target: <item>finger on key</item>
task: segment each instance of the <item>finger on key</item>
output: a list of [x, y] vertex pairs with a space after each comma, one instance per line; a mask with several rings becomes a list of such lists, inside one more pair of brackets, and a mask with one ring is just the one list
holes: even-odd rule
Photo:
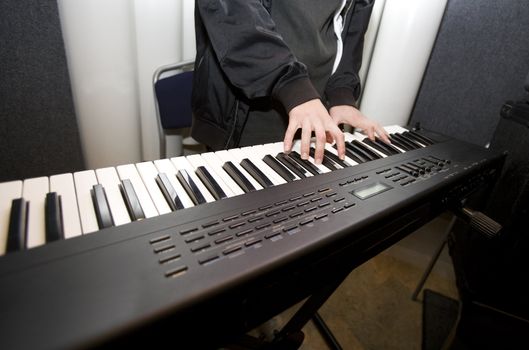
[[391, 142], [389, 138], [389, 134], [388, 133], [382, 126], [378, 126], [377, 129], [377, 133], [384, 143], [390, 144]]
[[300, 148], [301, 158], [307, 160], [309, 157], [309, 152], [311, 139], [312, 129], [310, 123], [306, 122], [303, 126], [302, 130], [301, 139], [301, 143]]
[[316, 136], [316, 140], [315, 157], [314, 156], [316, 165], [317, 164], [321, 164], [323, 160], [324, 148], [325, 150], [326, 137], [325, 130], [321, 128], [316, 128], [315, 132]]
[[291, 151], [293, 142], [294, 136], [296, 132], [299, 127], [297, 123], [291, 122], [289, 122], [289, 124], [285, 133], [284, 142], [283, 140], [284, 147], [284, 151], [285, 153], [289, 153]]
[[338, 155], [341, 161], [345, 159], [345, 138], [344, 133], [340, 130], [337, 131], [339, 132], [334, 135], [334, 141], [335, 139]]

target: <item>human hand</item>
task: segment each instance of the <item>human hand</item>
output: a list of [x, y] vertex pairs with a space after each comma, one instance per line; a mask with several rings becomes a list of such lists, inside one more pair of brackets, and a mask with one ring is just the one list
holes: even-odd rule
[[286, 153], [290, 152], [296, 131], [300, 128], [302, 129], [301, 140], [301, 155], [302, 159], [308, 159], [309, 155], [311, 137], [313, 130], [316, 137], [315, 155], [314, 156], [316, 164], [322, 163], [326, 140], [330, 142], [335, 141], [337, 145], [338, 156], [342, 159], [345, 159], [345, 152], [344, 135], [333, 120], [319, 99], [313, 99], [294, 107], [289, 113], [289, 123], [285, 133], [284, 144], [284, 149]]
[[368, 118], [357, 109], [352, 106], [346, 105], [333, 106], [329, 111], [330, 116], [337, 125], [342, 124], [348, 124], [354, 127], [362, 129], [367, 134], [368, 138], [374, 141], [376, 133], [384, 142], [389, 144], [390, 142], [388, 133], [385, 130], [380, 124]]

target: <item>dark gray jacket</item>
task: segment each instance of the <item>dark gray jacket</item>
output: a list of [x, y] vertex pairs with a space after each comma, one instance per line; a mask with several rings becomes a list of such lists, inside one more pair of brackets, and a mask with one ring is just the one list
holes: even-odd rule
[[[195, 20], [197, 51], [192, 102], [194, 116], [192, 130], [192, 135], [196, 140], [216, 149], [236, 147], [249, 110], [264, 99], [270, 99], [281, 104], [287, 113], [295, 106], [315, 98], [320, 98], [329, 107], [337, 105], [354, 105], [360, 93], [360, 85], [358, 73], [361, 64], [364, 35], [368, 25], [374, 0], [347, 0], [347, 10], [342, 34], [343, 46], [343, 55], [337, 70], [328, 80], [323, 93], [319, 93], [310, 80], [305, 64], [298, 61], [279, 33], [270, 14], [274, 0], [195, 0]], [[311, 1], [307, 1], [303, 4], [310, 5]], [[312, 9], [306, 8], [309, 13]]]

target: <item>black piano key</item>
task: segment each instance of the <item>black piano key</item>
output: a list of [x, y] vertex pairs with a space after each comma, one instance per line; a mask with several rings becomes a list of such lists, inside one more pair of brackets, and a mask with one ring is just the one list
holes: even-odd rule
[[375, 143], [382, 147], [392, 151], [395, 154], [399, 154], [404, 152], [400, 150], [396, 147], [391, 144], [389, 144], [380, 139], [379, 137], [375, 136]]
[[[333, 160], [328, 158], [327, 153], [324, 153], [324, 156], [322, 160], [322, 164], [330, 170], [333, 171], [339, 169], [336, 165], [336, 164]], [[315, 149], [314, 147], [310, 147], [309, 152], [310, 156], [314, 158], [315, 154]]]
[[246, 158], [241, 161], [241, 165], [255, 180], [259, 182], [263, 188], [271, 187], [274, 186], [273, 184], [260, 169], [247, 158]]
[[348, 161], [342, 160], [337, 156], [337, 155], [330, 151], [326, 149], [325, 148], [324, 153], [325, 157], [331, 160], [344, 168], [349, 167], [353, 166], [347, 162]]
[[250, 182], [240, 171], [230, 160], [223, 165], [223, 168], [228, 174], [243, 190], [246, 193], [257, 190], [255, 188]]
[[227, 197], [227, 196], [216, 180], [214, 178], [204, 166], [198, 166], [195, 172], [200, 179], [212, 194], [216, 200], [219, 200]]
[[359, 163], [363, 163], [371, 161], [371, 159], [362, 152], [359, 151], [354, 145], [349, 142], [345, 142], [346, 150], [346, 154], [352, 159], [358, 162]]
[[379, 159], [383, 157], [379, 155], [379, 154], [369, 148], [368, 146], [361, 142], [357, 140], [353, 140], [350, 142], [354, 145], [355, 145], [365, 153], [373, 160]]
[[156, 178], [156, 182], [165, 198], [171, 210], [174, 211], [185, 208], [184, 207], [176, 191], [172, 185], [169, 179], [165, 173], [159, 173]]
[[391, 146], [378, 139], [377, 137], [374, 142], [370, 138], [365, 138], [365, 139], [361, 141], [363, 142], [375, 149], [379, 151], [387, 156], [391, 156], [403, 152], [401, 152], [392, 146], [390, 147], [385, 147], [387, 146]]
[[104, 188], [101, 184], [96, 184], [91, 191], [94, 207], [99, 228], [101, 229], [114, 226], [114, 224], [112, 216]]
[[414, 131], [410, 131], [412, 130], [402, 133], [405, 137], [409, 137], [414, 139], [418, 141], [423, 144], [428, 145], [432, 145], [436, 142], [431, 139], [425, 136]]
[[302, 159], [300, 154], [295, 151], [293, 151], [288, 154], [289, 158], [290, 157], [302, 167], [304, 168], [314, 175], [317, 175], [322, 173], [320, 169], [318, 168], [308, 160], [306, 160]]
[[409, 145], [407, 143], [401, 142], [403, 141], [399, 138], [394, 136], [398, 134], [391, 134], [390, 133], [389, 138], [392, 143], [393, 144], [399, 147], [405, 151], [410, 151], [414, 149]]
[[47, 193], [45, 200], [45, 230], [46, 242], [50, 242], [64, 239], [64, 235], [62, 215], [61, 204], [61, 197], [55, 192]]
[[26, 245], [27, 231], [28, 220], [29, 212], [29, 203], [22, 198], [12, 200], [8, 233], [6, 247], [6, 252], [12, 252], [24, 249]]
[[190, 176], [185, 169], [180, 169], [177, 174], [177, 178], [195, 205], [206, 203], [206, 200], [198, 187], [194, 181]]
[[145, 215], [142, 208], [139, 200], [130, 179], [124, 179], [120, 185], [120, 189], [130, 217], [133, 222], [138, 220], [145, 219]]
[[284, 179], [288, 182], [291, 182], [295, 180], [295, 175], [271, 155], [265, 155], [262, 160]]
[[397, 134], [394, 134], [392, 139], [399, 141], [401, 145], [402, 145], [408, 150], [418, 149], [424, 147], [412, 139], [408, 138], [407, 138], [400, 134], [396, 133]]
[[291, 171], [299, 177], [301, 178], [305, 178], [308, 176], [308, 172], [303, 168], [298, 165], [295, 161], [282, 152], [281, 152], [276, 155], [276, 159], [279, 161]]

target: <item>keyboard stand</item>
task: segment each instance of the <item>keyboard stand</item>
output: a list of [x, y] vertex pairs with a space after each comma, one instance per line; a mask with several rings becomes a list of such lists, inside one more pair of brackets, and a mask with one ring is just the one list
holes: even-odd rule
[[318, 312], [323, 305], [342, 283], [349, 274], [355, 268], [342, 268], [342, 270], [336, 273], [334, 280], [313, 293], [302, 305], [284, 326], [281, 330], [276, 333], [273, 341], [267, 341], [247, 335], [243, 336], [235, 343], [229, 345], [225, 348], [233, 350], [270, 350], [274, 349], [285, 350], [297, 349], [302, 345], [304, 338], [304, 334], [301, 329], [312, 319], [330, 349], [342, 350], [342, 348]]

